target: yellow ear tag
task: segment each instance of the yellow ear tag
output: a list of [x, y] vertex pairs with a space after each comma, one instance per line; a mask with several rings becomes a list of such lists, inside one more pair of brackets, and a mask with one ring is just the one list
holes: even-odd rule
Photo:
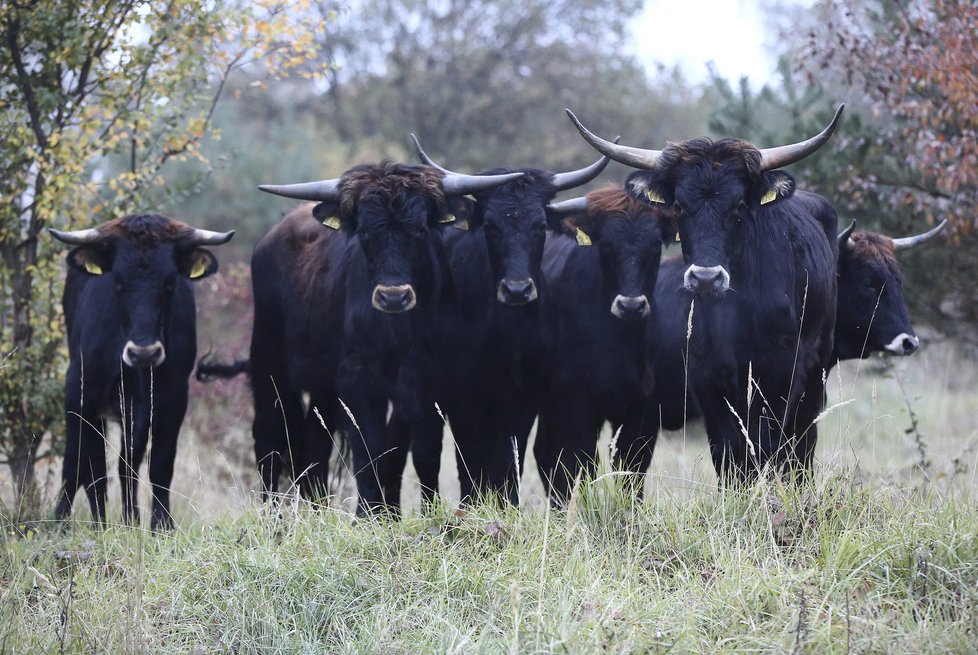
[[85, 271], [95, 276], [104, 274], [102, 268], [93, 262], [89, 261], [85, 261], [84, 265]]
[[592, 242], [590, 238], [582, 229], [578, 228], [576, 232], [576, 241], [579, 246], [591, 246]]
[[195, 279], [199, 277], [203, 276], [206, 271], [206, 261], [203, 259], [196, 259], [192, 268], [189, 275], [189, 279]]
[[456, 221], [455, 215], [451, 214], [447, 214], [438, 221], [442, 224], [451, 223]]
[[649, 190], [646, 195], [649, 201], [660, 204], [664, 204], [665, 202], [664, 198], [653, 190]]
[[453, 222], [453, 227], [460, 230], [469, 230], [470, 228], [469, 223], [467, 219], [462, 220]]
[[761, 199], [760, 202], [761, 205], [767, 204], [775, 200], [777, 196], [777, 192], [774, 188], [770, 188], [764, 195]]
[[322, 224], [327, 227], [334, 230], [339, 230], [341, 226], [341, 222], [338, 216], [330, 216], [323, 220]]

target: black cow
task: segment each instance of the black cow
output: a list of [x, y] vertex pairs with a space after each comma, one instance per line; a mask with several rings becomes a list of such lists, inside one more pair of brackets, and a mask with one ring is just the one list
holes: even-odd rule
[[[902, 291], [902, 275], [895, 259], [895, 252], [922, 244], [940, 233], [946, 225], [945, 221], [924, 234], [895, 239], [873, 232], [855, 231], [855, 221], [839, 235], [838, 297], [834, 339], [833, 362], [867, 357], [876, 352], [898, 355], [909, 355], [916, 351], [919, 342], [911, 324]], [[656, 303], [660, 308], [656, 332], [659, 345], [656, 363], [656, 384], [649, 424], [673, 431], [681, 428], [686, 419], [701, 416], [695, 401], [686, 392], [686, 342], [691, 296], [683, 290], [682, 279], [686, 266], [681, 258], [671, 258], [663, 261], [655, 293]]]
[[835, 360], [864, 358], [875, 352], [883, 352], [894, 355], [909, 355], [916, 351], [919, 341], [912, 327], [902, 293], [902, 275], [895, 257], [896, 252], [925, 242], [940, 233], [947, 224], [943, 221], [928, 232], [916, 236], [894, 239], [875, 232], [854, 232], [855, 222], [839, 235], [839, 294], [835, 333]]
[[714, 465], [721, 479], [750, 481], [766, 464], [785, 471], [802, 472], [809, 470], [818, 433], [814, 421], [823, 403], [823, 374], [831, 366], [837, 297], [836, 270], [836, 212], [825, 198], [795, 191], [794, 179], [777, 168], [799, 161], [821, 147], [833, 133], [841, 113], [841, 106], [829, 126], [815, 137], [801, 143], [762, 150], [740, 139], [700, 139], [671, 144], [661, 151], [619, 146], [594, 136], [568, 112], [585, 139], [601, 153], [641, 170], [630, 174], [625, 186], [631, 194], [674, 215], [686, 264], [682, 286], [694, 296], [688, 366], [689, 385], [705, 417]]
[[572, 236], [549, 237], [544, 255], [544, 276], [549, 294], [547, 301], [547, 336], [552, 350], [545, 384], [546, 398], [541, 408], [534, 451], [541, 475], [553, 502], [565, 502], [580, 467], [593, 472], [598, 432], [606, 420], [618, 431], [617, 461], [634, 467], [630, 460], [645, 453], [640, 439], [652, 380], [653, 345], [650, 339], [654, 308], [653, 298], [663, 242], [674, 234], [670, 221], [663, 217], [663, 212], [631, 198], [622, 187], [614, 186], [596, 190], [582, 199], [559, 203], [551, 208], [552, 216], [570, 212], [560, 225]]
[[[313, 467], [303, 476], [311, 489], [325, 489], [331, 443], [311, 408], [317, 408], [330, 428], [345, 422], [338, 420], [348, 414], [352, 418], [346, 426], [359, 496], [358, 512], [398, 507], [403, 454], [413, 433], [428, 420], [437, 398], [431, 363], [441, 356], [436, 320], [453, 306], [455, 294], [441, 235], [442, 226], [455, 220], [448, 210], [448, 198], [478, 192], [520, 177], [521, 173], [497, 176], [462, 176], [433, 168], [386, 163], [353, 167], [337, 180], [260, 188], [280, 195], [320, 202], [293, 210], [258, 243], [252, 261], [255, 308], [250, 367], [255, 406], [254, 432], [256, 456], [265, 495], [275, 491], [287, 456], [294, 464], [293, 476], [301, 475], [303, 462]], [[390, 431], [386, 421], [389, 401], [398, 420]]]
[[[540, 300], [546, 296], [541, 270], [547, 222], [547, 206], [557, 192], [583, 185], [602, 173], [609, 160], [604, 156], [589, 166], [575, 171], [557, 173], [531, 168], [515, 169], [524, 175], [506, 184], [474, 194], [475, 202], [469, 205], [464, 230], [447, 230], [444, 241], [457, 294], [456, 322], [448, 320], [446, 360], [439, 368], [446, 381], [443, 402], [455, 439], [462, 500], [476, 494], [499, 493], [513, 503], [518, 503], [518, 487], [528, 436], [538, 410], [543, 377], [542, 365], [543, 342]], [[426, 496], [436, 488], [438, 452], [428, 443], [415, 443], [414, 460]], [[415, 140], [419, 155], [426, 164], [435, 165]], [[436, 415], [433, 421], [440, 445], [441, 424]], [[514, 169], [487, 170], [488, 175], [507, 173]]]
[[67, 255], [68, 269], [63, 304], [67, 329], [70, 361], [65, 386], [66, 441], [61, 490], [56, 510], [58, 519], [69, 517], [77, 487], [84, 486], [95, 521], [105, 523], [106, 465], [104, 416], [114, 417], [123, 426], [119, 469], [125, 522], [138, 525], [137, 474], [152, 436], [152, 451], [149, 472], [153, 495], [151, 528], [171, 527], [169, 495], [179, 430], [188, 405], [188, 379], [196, 356], [195, 302], [191, 283], [218, 271], [217, 258], [202, 246], [225, 244], [234, 232], [218, 233], [194, 228], [161, 215], [128, 215], [90, 229], [68, 232], [48, 229], [56, 239], [75, 246]]

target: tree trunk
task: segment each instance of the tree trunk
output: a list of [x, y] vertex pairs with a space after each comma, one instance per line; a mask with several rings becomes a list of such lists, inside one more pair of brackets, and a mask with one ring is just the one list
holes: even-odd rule
[[41, 437], [18, 435], [8, 453], [8, 464], [12, 477], [15, 494], [15, 504], [13, 509], [18, 520], [29, 518], [39, 518], [40, 504], [40, 496], [34, 466]]

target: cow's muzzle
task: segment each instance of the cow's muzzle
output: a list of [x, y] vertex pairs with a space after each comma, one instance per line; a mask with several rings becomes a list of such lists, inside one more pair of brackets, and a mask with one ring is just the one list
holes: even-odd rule
[[377, 285], [374, 290], [372, 300], [372, 304], [374, 308], [387, 313], [401, 313], [411, 310], [417, 304], [416, 295], [412, 285], [408, 284], [395, 286]]
[[538, 293], [534, 280], [530, 278], [519, 280], [511, 280], [503, 279], [499, 284], [497, 290], [497, 299], [504, 304], [515, 305], [523, 305], [532, 302], [538, 298]]
[[684, 287], [689, 291], [697, 294], [710, 295], [721, 295], [729, 289], [730, 275], [722, 266], [703, 267], [691, 264], [684, 274]]
[[611, 307], [611, 312], [615, 317], [625, 320], [635, 320], [643, 318], [649, 315], [650, 311], [650, 305], [648, 300], [645, 295], [630, 297], [619, 295], [614, 300]]
[[887, 352], [896, 355], [909, 355], [915, 352], [919, 346], [919, 339], [917, 336], [905, 333], [902, 333], [897, 336], [888, 344], [883, 348]]
[[136, 344], [132, 341], [128, 341], [123, 348], [122, 359], [125, 364], [133, 368], [142, 368], [159, 366], [165, 359], [165, 350], [163, 345], [160, 341], [156, 341], [148, 345], [142, 346]]

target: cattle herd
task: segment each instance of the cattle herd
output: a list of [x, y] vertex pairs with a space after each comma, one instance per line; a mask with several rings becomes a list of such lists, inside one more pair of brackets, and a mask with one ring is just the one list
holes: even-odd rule
[[[258, 242], [253, 255], [254, 322], [249, 360], [232, 365], [200, 361], [198, 376], [249, 374], [254, 400], [253, 439], [263, 498], [275, 493], [287, 473], [308, 498], [326, 494], [333, 443], [344, 443], [350, 451], [360, 513], [399, 510], [401, 479], [409, 450], [427, 501], [437, 493], [445, 418], [453, 432], [463, 500], [488, 494], [515, 503], [529, 434], [536, 420], [535, 459], [552, 503], [565, 503], [577, 479], [594, 471], [598, 433], [606, 421], [618, 432], [615, 467], [642, 474], [649, 468], [658, 432], [700, 417], [705, 421], [713, 463], [723, 484], [747, 484], [766, 469], [802, 479], [811, 469], [826, 374], [838, 361], [881, 352], [908, 355], [919, 345], [906, 313], [895, 252], [934, 237], [945, 223], [920, 236], [899, 239], [837, 226], [837, 213], [825, 198], [799, 189], [783, 168], [814, 153], [831, 137], [844, 107], [820, 134], [799, 143], [762, 150], [741, 139], [692, 139], [652, 151], [601, 139], [568, 114], [581, 134], [603, 157], [583, 169], [559, 173], [530, 168], [495, 169], [476, 175], [454, 173], [433, 162], [415, 139], [421, 166], [387, 162], [354, 166], [337, 179], [259, 188], [306, 202], [290, 211]], [[234, 233], [208, 232], [159, 215], [131, 215], [91, 229], [51, 233], [71, 246], [64, 300], [70, 358], [65, 387], [66, 449], [57, 517], [68, 517], [77, 488], [84, 487], [96, 522], [104, 523], [106, 502], [105, 419], [114, 418], [124, 425], [119, 469], [125, 521], [138, 523], [136, 475], [151, 437], [152, 528], [170, 527], [169, 493], [178, 433], [187, 406], [188, 382], [196, 357], [193, 281], [217, 271], [217, 260], [204, 246], [224, 244]], [[596, 179], [611, 158], [637, 169], [624, 182], [556, 203], [555, 194]], [[663, 247], [680, 241], [682, 255], [662, 260]]]

